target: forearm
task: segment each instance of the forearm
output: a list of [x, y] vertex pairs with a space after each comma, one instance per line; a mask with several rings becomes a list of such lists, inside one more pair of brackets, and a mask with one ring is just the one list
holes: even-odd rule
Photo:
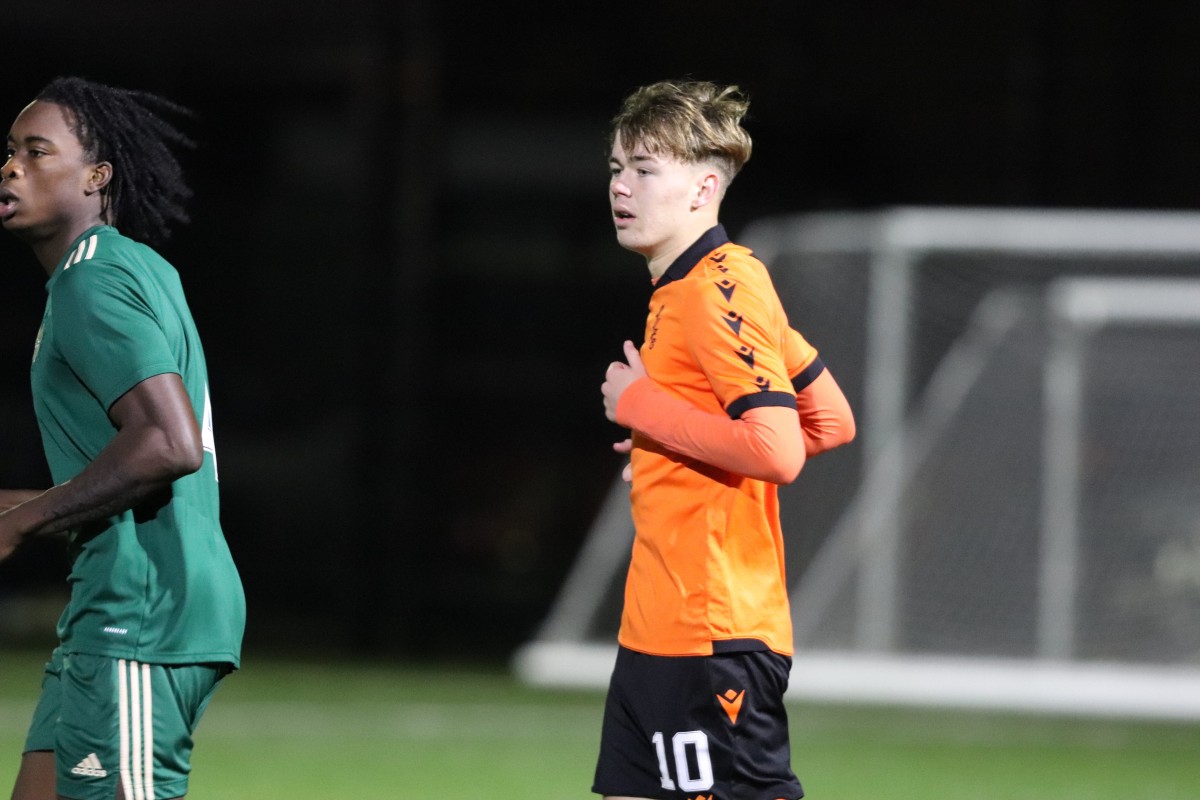
[[797, 395], [797, 408], [807, 457], [811, 457], [852, 441], [856, 434], [856, 424], [849, 404], [830, 372], [826, 369], [808, 386]]
[[43, 492], [19, 492], [26, 498], [0, 515], [7, 527], [16, 531], [18, 538], [64, 531], [86, 523], [106, 518], [130, 509], [169, 486], [171, 482], [194, 469], [169, 447], [163, 448], [158, 431], [141, 430], [136, 432], [120, 432], [98, 457], [74, 478]]
[[801, 416], [801, 430], [805, 446], [806, 456], [812, 457], [836, 448], [853, 440], [856, 433], [855, 424], [852, 417], [818, 411], [818, 412]]
[[790, 483], [799, 474], [805, 459], [805, 449], [794, 409], [782, 407], [753, 408], [735, 420], [724, 415], [705, 412], [657, 388], [650, 379], [643, 378], [630, 385], [621, 398], [617, 410], [617, 421], [680, 454], [738, 475], [779, 484]]
[[60, 532], [97, 520], [107, 518], [133, 507], [168, 484], [150, 484], [135, 480], [119, 471], [94, 470], [91, 474], [54, 487], [15, 507], [4, 515], [5, 520], [17, 528], [22, 537]]

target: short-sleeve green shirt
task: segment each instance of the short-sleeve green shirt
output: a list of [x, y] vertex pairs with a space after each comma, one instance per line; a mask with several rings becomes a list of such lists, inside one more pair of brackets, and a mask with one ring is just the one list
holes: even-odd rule
[[202, 469], [173, 482], [168, 496], [72, 531], [71, 597], [58, 626], [65, 650], [166, 664], [221, 662], [238, 665], [245, 618], [243, 587], [220, 525], [217, 471], [205, 356], [176, 270], [152, 249], [125, 237], [109, 225], [88, 229], [72, 246], [47, 283], [49, 297], [34, 352], [31, 377], [34, 403], [50, 470], [55, 484], [71, 480], [96, 458], [117, 432], [107, 413], [113, 404], [142, 380], [166, 373], [180, 374], [201, 427], [205, 453]]

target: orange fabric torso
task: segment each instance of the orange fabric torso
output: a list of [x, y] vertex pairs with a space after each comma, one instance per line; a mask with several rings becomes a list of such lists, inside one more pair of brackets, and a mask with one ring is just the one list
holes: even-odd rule
[[[776, 485], [736, 475], [678, 454], [634, 431], [632, 502], [636, 533], [627, 581], [619, 642], [628, 648], [657, 655], [709, 655], [717, 651], [767, 648], [789, 656], [793, 650]], [[737, 417], [749, 407], [796, 404], [790, 378], [815, 362], [818, 353], [791, 328], [765, 268], [747, 249], [720, 239], [694, 266], [674, 264], [652, 295], [641, 356], [648, 375], [659, 387], [702, 410]]]

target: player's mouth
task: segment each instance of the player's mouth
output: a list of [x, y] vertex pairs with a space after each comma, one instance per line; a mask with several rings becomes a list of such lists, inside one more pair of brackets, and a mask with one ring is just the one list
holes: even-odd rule
[[633, 214], [623, 209], [613, 209], [613, 216], [615, 223], [619, 225], [631, 221], [635, 218]]
[[14, 214], [16, 206], [19, 201], [16, 196], [6, 189], [0, 188], [0, 220], [6, 220]]

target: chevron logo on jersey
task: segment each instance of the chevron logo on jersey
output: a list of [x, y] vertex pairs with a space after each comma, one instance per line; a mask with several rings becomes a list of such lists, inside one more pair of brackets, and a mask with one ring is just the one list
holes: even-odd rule
[[745, 691], [736, 692], [732, 689], [728, 689], [724, 694], [716, 696], [732, 724], [736, 724], [744, 699]]

